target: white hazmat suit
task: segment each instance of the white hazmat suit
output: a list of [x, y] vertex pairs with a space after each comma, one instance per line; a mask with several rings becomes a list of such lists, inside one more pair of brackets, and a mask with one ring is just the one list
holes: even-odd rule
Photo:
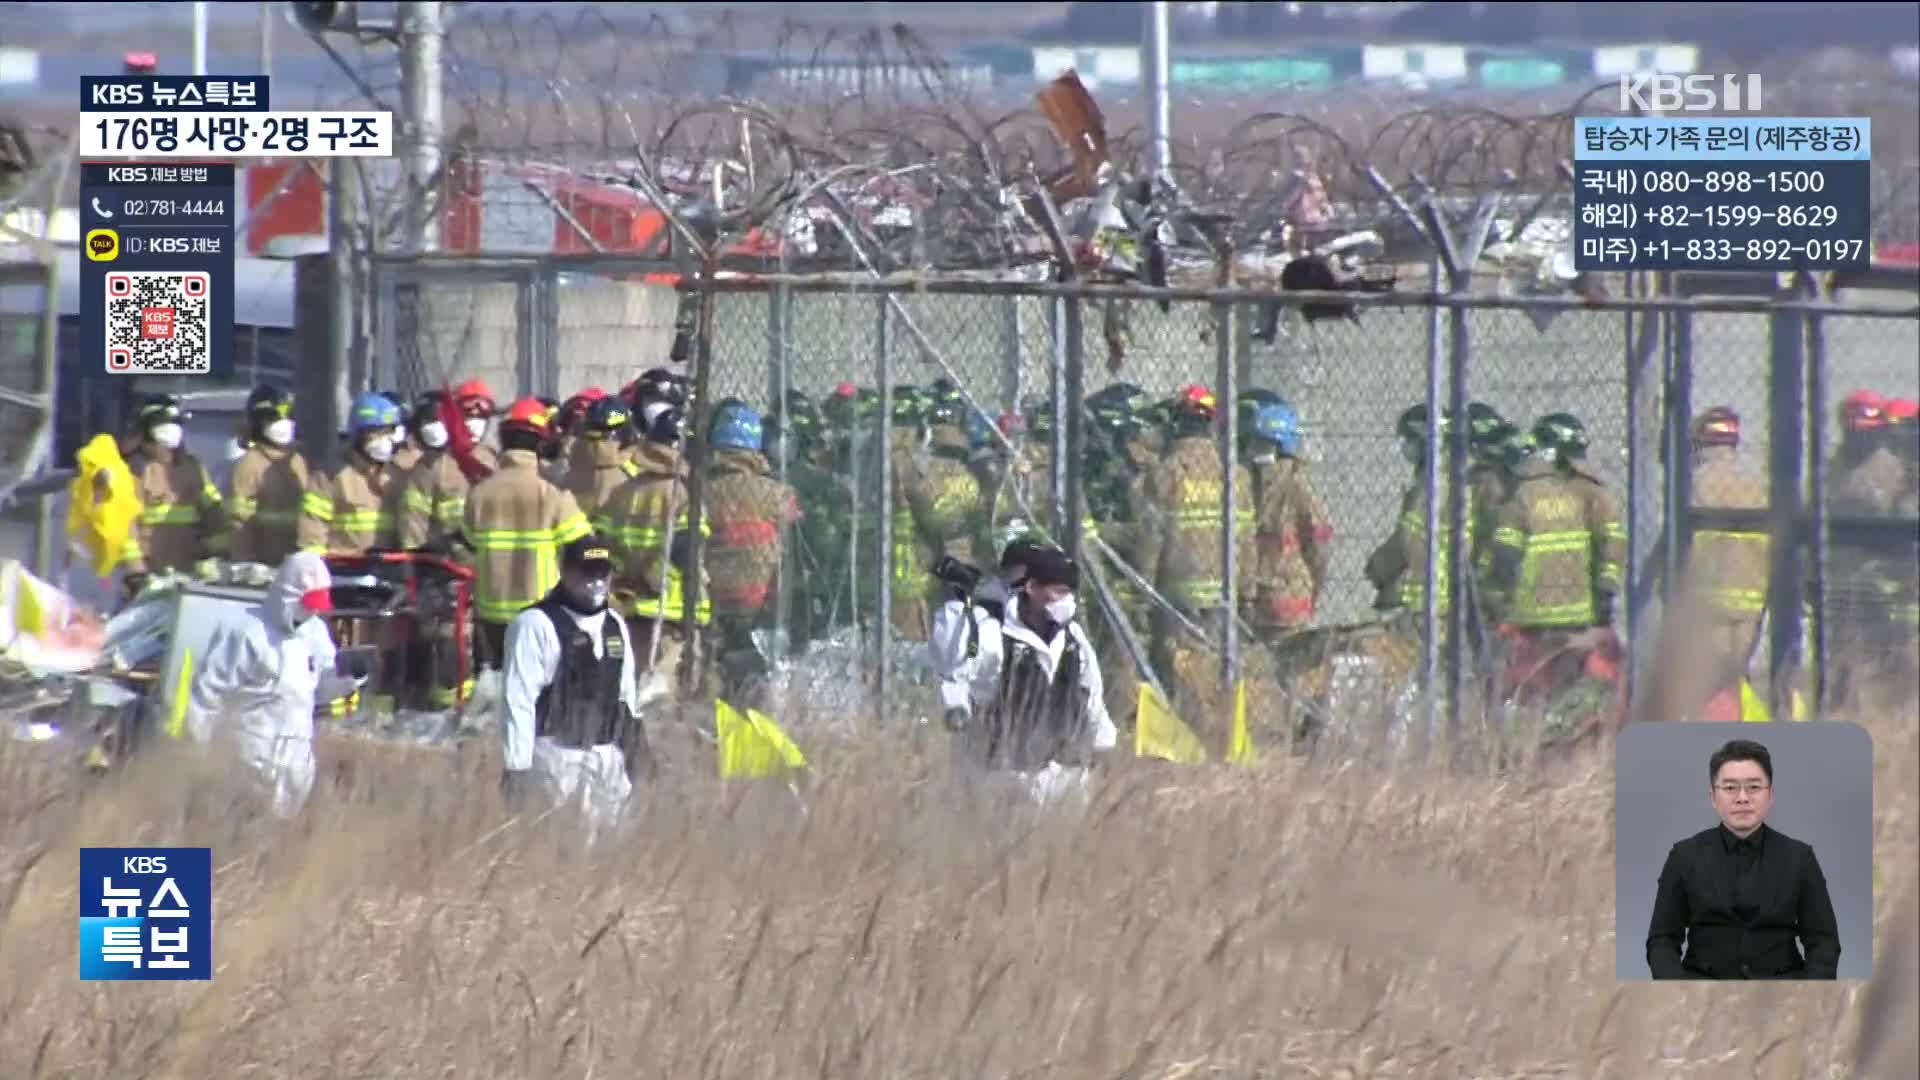
[[[531, 775], [545, 797], [555, 806], [578, 799], [586, 819], [590, 840], [616, 825], [623, 814], [633, 790], [624, 749], [610, 742], [582, 748], [566, 746], [547, 735], [537, 736], [536, 707], [542, 691], [558, 677], [563, 648], [561, 637], [546, 612], [536, 607], [523, 610], [509, 623], [505, 634], [504, 695], [502, 746], [504, 771]], [[641, 704], [631, 636], [624, 620], [616, 621], [622, 643], [619, 699], [631, 723], [637, 723]], [[592, 641], [595, 659], [605, 660], [602, 632], [609, 610], [605, 606], [587, 615], [569, 607], [563, 610]]]
[[[1077, 688], [1085, 695], [1087, 748], [1096, 754], [1110, 751], [1117, 743], [1117, 730], [1105, 708], [1102, 674], [1090, 641], [1077, 619], [1068, 623], [1045, 642], [1020, 620], [1021, 603], [1032, 601], [1023, 593], [1015, 593], [997, 615], [982, 606], [949, 600], [935, 613], [928, 644], [944, 707], [965, 712], [969, 723], [977, 723], [985, 711], [999, 703], [1002, 675], [1010, 639], [1032, 650], [1050, 679], [1056, 676], [1067, 642], [1076, 643], [1081, 662]], [[956, 780], [969, 785], [985, 782], [988, 789], [1009, 790], [1039, 805], [1087, 797], [1092, 772], [1086, 766], [1051, 760], [1044, 766], [1033, 770], [997, 770], [982, 777], [979, 764], [966, 758], [964, 736], [955, 742]]]
[[191, 684], [186, 726], [188, 735], [200, 744], [229, 739], [277, 816], [290, 818], [303, 806], [315, 782], [314, 719], [316, 706], [353, 692], [366, 679], [336, 673], [337, 648], [324, 621], [315, 616], [326, 607], [331, 575], [319, 553], [300, 552], [290, 555], [280, 567], [264, 598], [241, 621], [216, 628]]

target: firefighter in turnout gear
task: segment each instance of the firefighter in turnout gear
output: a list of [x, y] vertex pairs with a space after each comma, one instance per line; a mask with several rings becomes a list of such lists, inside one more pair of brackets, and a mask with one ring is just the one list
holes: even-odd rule
[[542, 476], [543, 450], [554, 445], [553, 410], [530, 397], [514, 403], [500, 427], [502, 451], [496, 470], [469, 491], [463, 507], [462, 536], [474, 554], [474, 594], [476, 665], [501, 665], [507, 626], [520, 611], [542, 600], [560, 578], [559, 555], [562, 546], [589, 533], [588, 521], [571, 495]]
[[1595, 624], [1593, 535], [1588, 527], [1586, 497], [1576, 481], [1558, 471], [1552, 452], [1531, 433], [1514, 440], [1510, 454], [1513, 490], [1496, 512], [1483, 599], [1485, 611], [1510, 649], [1506, 695], [1513, 695], [1522, 685], [1544, 688], [1543, 696], [1549, 699], [1578, 679], [1585, 658], [1569, 645]]
[[130, 596], [138, 593], [151, 573], [192, 572], [200, 561], [224, 553], [229, 540], [223, 500], [201, 460], [182, 447], [184, 436], [183, 421], [191, 418], [173, 397], [163, 395], [146, 398], [135, 417], [135, 444], [126, 458], [142, 508], [122, 550], [123, 582]]
[[1626, 532], [1615, 497], [1602, 481], [1580, 466], [1590, 445], [1588, 435], [1580, 420], [1565, 412], [1546, 415], [1536, 421], [1532, 430], [1535, 441], [1551, 454], [1557, 471], [1581, 494], [1585, 511], [1585, 523], [1592, 539], [1593, 599], [1596, 626], [1613, 626], [1615, 604], [1624, 587], [1625, 565], [1628, 557]]
[[[1427, 534], [1426, 530], [1427, 478], [1430, 465], [1426, 455], [1429, 417], [1425, 404], [1412, 406], [1401, 414], [1396, 427], [1404, 457], [1415, 467], [1414, 481], [1402, 495], [1393, 531], [1368, 557], [1365, 574], [1379, 592], [1374, 606], [1384, 611], [1399, 609], [1418, 615], [1426, 605]], [[1434, 608], [1437, 619], [1444, 619], [1452, 598], [1447, 568], [1451, 533], [1445, 505], [1446, 487], [1442, 484], [1442, 506], [1437, 508], [1438, 560], [1432, 576], [1437, 586]], [[1450, 418], [1442, 414], [1440, 435], [1443, 456], [1449, 439]], [[1467, 489], [1467, 519], [1471, 523], [1476, 506], [1472, 488]]]
[[[1212, 640], [1221, 640], [1226, 621], [1235, 614], [1227, 605], [1223, 558], [1225, 474], [1214, 435], [1218, 409], [1211, 391], [1194, 384], [1180, 393], [1172, 417], [1172, 440], [1163, 459], [1149, 469], [1138, 489], [1142, 500], [1133, 513], [1139, 532], [1136, 548], [1141, 574], [1186, 620], [1205, 630]], [[1150, 652], [1155, 669], [1167, 675], [1175, 712], [1185, 717], [1226, 718], [1232, 704], [1219, 685], [1217, 666], [1170, 613], [1156, 610]], [[1253, 560], [1257, 519], [1252, 474], [1236, 461], [1232, 528], [1241, 580], [1236, 582], [1236, 592], [1245, 593]], [[1196, 721], [1196, 731], [1214, 754], [1225, 752], [1227, 724]]]
[[583, 511], [592, 518], [601, 504], [622, 484], [639, 472], [632, 459], [631, 410], [621, 398], [602, 395], [588, 407], [569, 458], [565, 485]]
[[[1690, 591], [1672, 606], [1676, 617], [1688, 623], [1685, 634], [1674, 636], [1703, 650], [1687, 674], [1695, 685], [1685, 688], [1684, 715], [1695, 716], [1696, 707], [1721, 694], [1737, 695], [1760, 635], [1770, 573], [1771, 539], [1769, 532], [1740, 530], [1721, 523], [1704, 522], [1693, 529], [1684, 587]], [[1694, 419], [1691, 431], [1691, 506], [1696, 510], [1765, 511], [1770, 504], [1769, 485], [1763, 477], [1741, 461], [1742, 420], [1730, 406], [1714, 406]]]
[[[425, 449], [423, 445], [408, 437], [411, 433], [409, 425], [402, 428], [396, 441], [391, 464], [397, 474], [404, 475], [410, 472], [420, 461]], [[381, 395], [401, 411], [403, 419], [408, 419], [409, 404], [394, 391], [382, 391]]]
[[754, 629], [772, 625], [773, 603], [787, 530], [801, 518], [800, 508], [793, 490], [775, 478], [760, 448], [766, 443], [762, 416], [745, 404], [732, 404], [715, 410], [709, 438], [711, 457], [706, 511], [713, 539], [705, 552], [712, 606], [719, 634], [724, 693], [739, 704], [741, 690], [770, 671], [752, 638]]
[[[415, 402], [410, 420], [414, 435], [424, 449], [420, 459], [406, 477], [400, 519], [400, 543], [405, 549], [453, 553], [463, 525], [464, 502], [470, 485], [455, 459], [442, 407], [444, 392], [428, 391]], [[475, 442], [474, 455], [491, 467], [496, 461], [494, 453]], [[491, 411], [491, 399], [476, 403], [470, 398], [467, 408]], [[477, 418], [484, 429], [486, 415]]]
[[655, 768], [640, 713], [634, 637], [626, 620], [608, 604], [613, 563], [610, 546], [587, 535], [566, 543], [559, 554], [559, 578], [542, 599], [514, 616], [505, 633], [502, 788], [511, 805], [537, 794], [549, 805], [577, 804], [590, 842], [617, 827], [628, 806], [634, 781], [654, 775]]
[[949, 675], [964, 678], [969, 688], [963, 707], [948, 709], [948, 725], [955, 730], [956, 779], [980, 794], [1044, 805], [1087, 797], [1093, 766], [1117, 744], [1117, 731], [1105, 708], [1102, 673], [1095, 652], [1078, 617], [1079, 567], [1063, 552], [1047, 546], [1027, 550], [1024, 581], [997, 618], [975, 620], [964, 617], [942, 619], [942, 630], [977, 634], [972, 649], [951, 641], [932, 642], [938, 656], [973, 655]]
[[398, 550], [398, 513], [404, 493], [403, 475], [390, 463], [401, 440], [402, 417], [399, 409], [383, 395], [367, 394], [356, 399], [349, 414], [349, 445], [343, 462], [331, 476], [318, 476], [304, 497], [299, 532], [300, 548], [317, 553], [362, 553], [372, 550]]
[[[559, 457], [564, 475], [570, 479], [575, 475], [577, 465], [582, 457], [590, 457], [584, 436], [588, 426], [588, 415], [595, 404], [608, 398], [604, 388], [591, 386], [569, 397], [560, 407], [556, 416], [556, 428], [559, 434]], [[569, 490], [573, 490], [570, 483], [563, 483]], [[581, 493], [575, 491], [576, 499]]]
[[228, 505], [233, 532], [231, 558], [236, 562], [252, 562], [278, 567], [296, 549], [304, 496], [311, 483], [310, 465], [294, 445], [293, 396], [281, 388], [263, 385], [255, 389], [246, 401], [247, 449], [234, 466], [229, 483]]
[[[928, 638], [932, 610], [939, 604], [940, 590], [929, 585], [928, 572], [943, 554], [971, 563], [983, 509], [981, 485], [969, 465], [970, 447], [961, 410], [950, 403], [932, 406], [925, 414], [927, 447], [924, 453], [902, 453], [897, 449], [893, 460], [892, 587], [893, 627], [904, 641], [925, 642]], [[896, 413], [897, 422], [912, 414]]]
[[[616, 601], [630, 618], [635, 634], [639, 668], [654, 692], [663, 690], [683, 665], [684, 650], [690, 636], [685, 623], [685, 570], [691, 546], [687, 463], [679, 450], [684, 419], [678, 406], [656, 399], [640, 413], [644, 438], [633, 458], [638, 471], [601, 504], [595, 519], [596, 532], [610, 541], [614, 552]], [[695, 589], [696, 625], [707, 626], [712, 618], [711, 598], [706, 588]], [[712, 535], [709, 521], [701, 521], [703, 539]]]
[[[1898, 679], [1910, 662], [1887, 663], [1904, 638], [1902, 588], [1912, 577], [1915, 557], [1912, 545], [1863, 540], [1834, 544], [1830, 556], [1832, 631], [1830, 635], [1836, 702], [1852, 708], [1864, 704], [1861, 694], [1870, 683]], [[1835, 514], [1891, 516], [1912, 489], [1911, 473], [1901, 453], [1905, 429], [1894, 425], [1890, 400], [1874, 392], [1862, 390], [1846, 397], [1840, 408], [1843, 435], [1829, 479], [1829, 509]]]
[[1246, 620], [1265, 641], [1305, 628], [1310, 623], [1327, 578], [1332, 550], [1333, 528], [1324, 501], [1312, 484], [1299, 454], [1301, 439], [1299, 419], [1292, 407], [1280, 401], [1257, 408], [1252, 420], [1249, 464], [1255, 483], [1258, 512], [1256, 536], [1257, 563], [1253, 571], [1254, 588], [1241, 597]]

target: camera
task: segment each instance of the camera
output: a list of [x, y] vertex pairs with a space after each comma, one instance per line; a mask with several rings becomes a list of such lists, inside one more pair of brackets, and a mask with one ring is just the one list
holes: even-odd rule
[[981, 579], [982, 575], [980, 570], [951, 556], [943, 556], [932, 568], [933, 576], [953, 589], [959, 598], [963, 599], [971, 594]]

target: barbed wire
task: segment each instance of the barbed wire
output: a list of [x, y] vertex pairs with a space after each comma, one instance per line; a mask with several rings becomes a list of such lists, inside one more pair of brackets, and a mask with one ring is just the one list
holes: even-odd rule
[[[792, 220], [821, 219], [833, 197], [880, 235], [896, 259], [956, 268], [1004, 266], [1030, 261], [1045, 245], [1023, 193], [1073, 174], [1076, 159], [1034, 101], [1040, 83], [994, 76], [981, 64], [950, 60], [904, 25], [851, 31], [733, 13], [641, 16], [590, 6], [565, 14], [469, 6], [451, 28], [445, 45], [446, 147], [451, 157], [501, 170], [665, 193], [719, 236], [734, 239], [785, 209]], [[1181, 93], [1173, 104], [1172, 180], [1183, 203], [1217, 221], [1238, 251], [1272, 244], [1309, 178], [1321, 188], [1327, 231], [1376, 230], [1388, 252], [1426, 249], [1402, 208], [1430, 198], [1461, 207], [1487, 191], [1522, 196], [1531, 209], [1508, 218], [1569, 216], [1573, 118], [1618, 113], [1612, 81], [1577, 91], [1420, 90], [1369, 84], [1289, 91]], [[1920, 240], [1920, 103], [1909, 83], [1858, 77], [1851, 81], [1770, 81], [1765, 104], [1768, 115], [1872, 117], [1876, 242]], [[1143, 175], [1148, 151], [1136, 87], [1095, 90], [1104, 123], [1106, 156], [1120, 178]], [[386, 95], [397, 83], [391, 46], [364, 45], [362, 84]], [[551, 189], [520, 193], [528, 202], [551, 201]], [[1081, 206], [1082, 223], [1102, 210]]]

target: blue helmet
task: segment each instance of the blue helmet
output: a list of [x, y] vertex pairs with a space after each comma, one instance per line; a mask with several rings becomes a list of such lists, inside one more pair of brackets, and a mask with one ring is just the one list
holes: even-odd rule
[[1251, 437], [1276, 445], [1282, 453], [1292, 456], [1298, 452], [1301, 437], [1299, 418], [1293, 407], [1283, 403], [1271, 403], [1259, 407], [1254, 414]]
[[368, 431], [399, 427], [402, 423], [401, 409], [389, 397], [380, 393], [367, 393], [359, 396], [354, 400], [349, 416], [348, 431], [355, 435]]
[[717, 409], [713, 421], [709, 444], [715, 449], [731, 449], [758, 452], [762, 450], [764, 443], [764, 424], [760, 414], [746, 404], [728, 403]]

